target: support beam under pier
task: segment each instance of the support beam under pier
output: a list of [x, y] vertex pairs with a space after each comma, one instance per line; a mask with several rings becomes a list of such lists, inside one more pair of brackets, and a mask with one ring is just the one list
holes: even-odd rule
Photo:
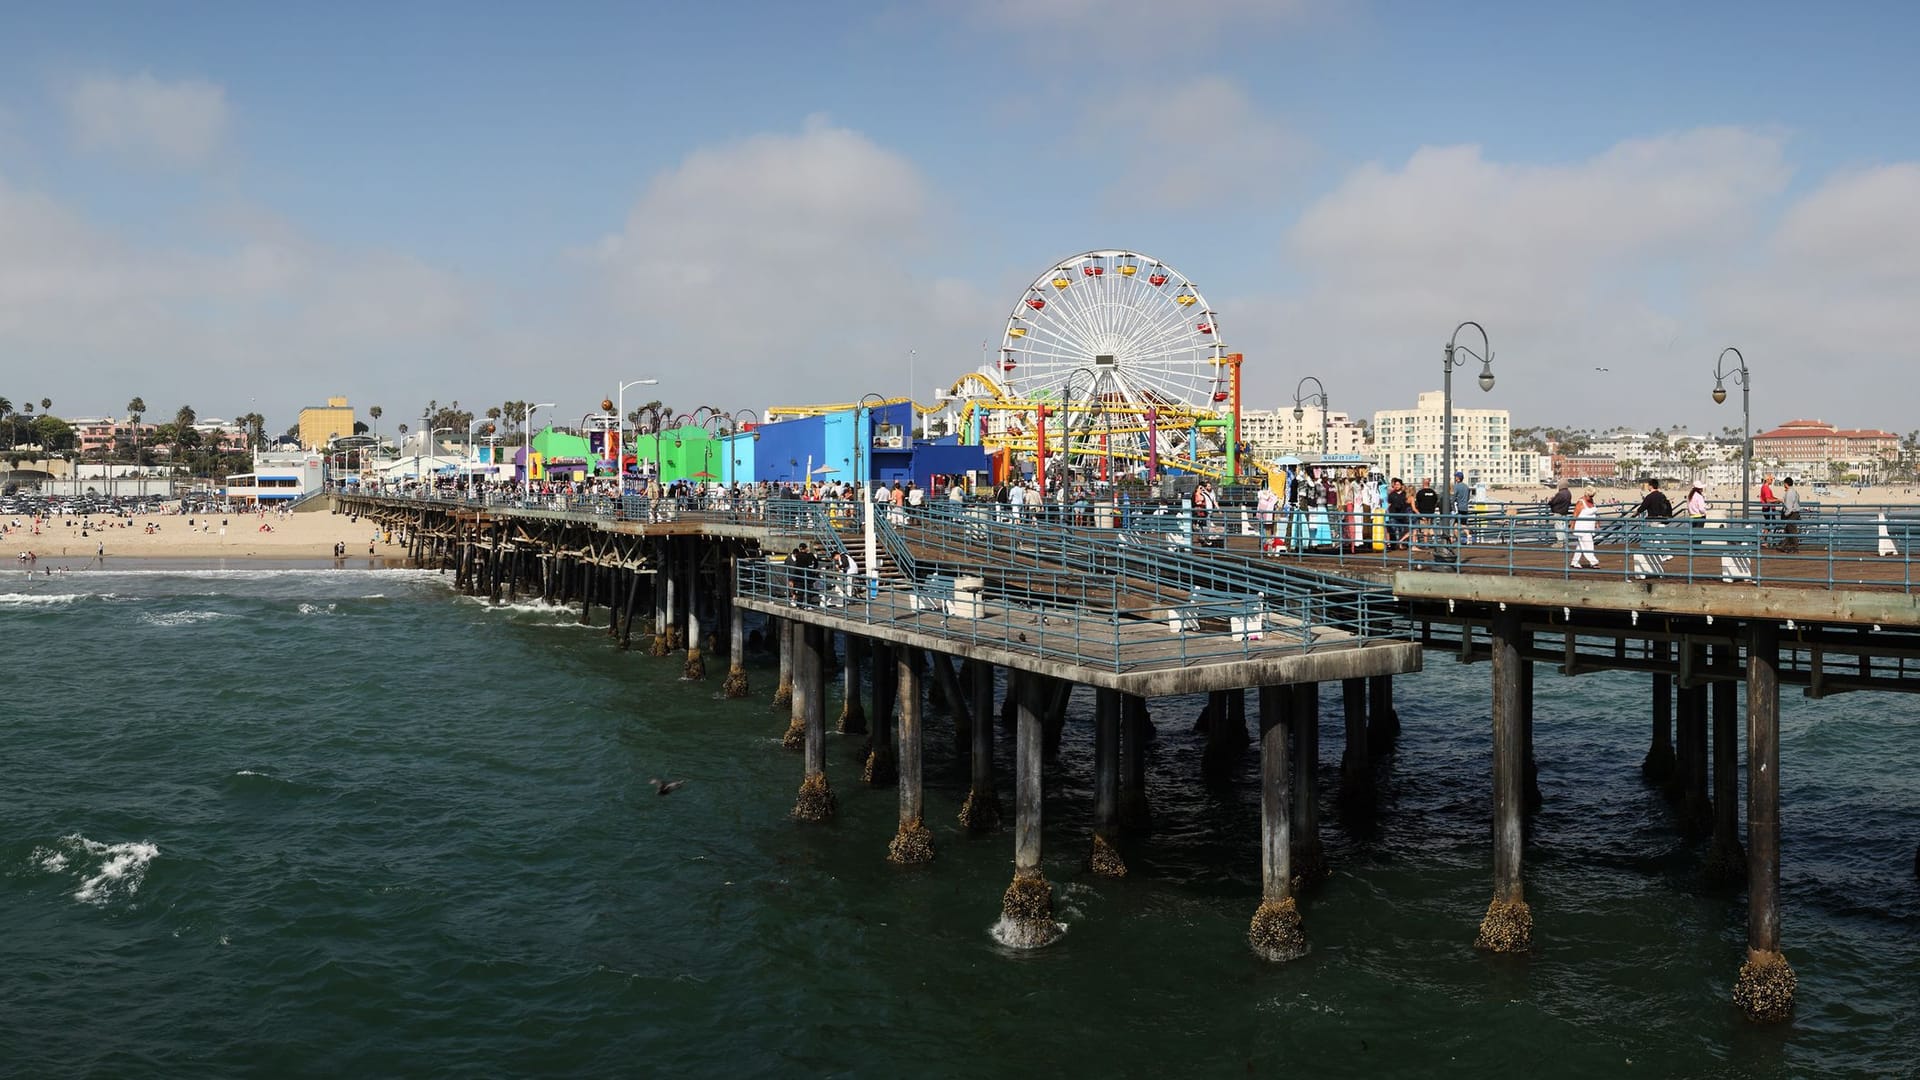
[[972, 711], [976, 719], [971, 732], [969, 792], [959, 814], [961, 824], [971, 832], [993, 831], [1000, 827], [1002, 810], [993, 782], [994, 726], [991, 719], [994, 705], [993, 665], [982, 661], [974, 661], [969, 664]]
[[1291, 733], [1294, 696], [1286, 687], [1266, 686], [1259, 688], [1259, 716], [1261, 735], [1261, 805], [1262, 901], [1250, 924], [1249, 941], [1255, 954], [1266, 960], [1278, 962], [1295, 958], [1307, 951], [1302, 924], [1292, 889], [1290, 818], [1291, 790], [1288, 745]]
[[836, 802], [825, 775], [824, 728], [824, 682], [821, 661], [823, 631], [818, 627], [802, 626], [796, 634], [796, 703], [802, 703], [804, 733], [805, 773], [793, 814], [800, 821], [819, 822], [831, 818], [836, 813]]
[[1748, 949], [1734, 988], [1734, 1001], [1752, 1021], [1767, 1023], [1785, 1021], [1791, 1014], [1798, 979], [1781, 952], [1779, 896], [1779, 745], [1778, 741], [1779, 669], [1778, 626], [1764, 621], [1749, 625], [1747, 684], [1748, 706]]
[[899, 736], [898, 765], [900, 802], [898, 831], [889, 846], [888, 859], [901, 865], [930, 862], [934, 856], [931, 831], [925, 826], [922, 781], [923, 740], [922, 735], [923, 698], [919, 692], [921, 679], [921, 659], [917, 649], [903, 648], [898, 650], [898, 675], [899, 697], [898, 728]]
[[1501, 611], [1494, 616], [1490, 629], [1492, 684], [1493, 774], [1493, 896], [1476, 938], [1475, 947], [1494, 952], [1527, 952], [1531, 943], [1531, 912], [1524, 898], [1522, 873], [1523, 751], [1522, 747], [1519, 643], [1522, 631], [1517, 611]]
[[1092, 846], [1089, 864], [1095, 874], [1110, 877], [1126, 876], [1127, 868], [1115, 845], [1118, 839], [1119, 815], [1121, 696], [1117, 690], [1099, 689], [1095, 692], [1094, 808]]
[[1037, 680], [1017, 680], [1015, 856], [1014, 878], [1003, 895], [1003, 914], [996, 929], [1000, 942], [1014, 948], [1039, 948], [1057, 939], [1063, 930], [1053, 917], [1051, 888], [1041, 868], [1043, 735], [1042, 702], [1037, 701]]

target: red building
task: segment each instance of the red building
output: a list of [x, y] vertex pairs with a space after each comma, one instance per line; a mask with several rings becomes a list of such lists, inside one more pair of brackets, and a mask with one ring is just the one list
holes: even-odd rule
[[1760, 462], [1775, 461], [1788, 465], [1826, 465], [1834, 463], [1856, 463], [1882, 460], [1898, 453], [1899, 440], [1896, 434], [1872, 429], [1841, 429], [1820, 420], [1794, 419], [1776, 428], [1753, 436], [1755, 460]]

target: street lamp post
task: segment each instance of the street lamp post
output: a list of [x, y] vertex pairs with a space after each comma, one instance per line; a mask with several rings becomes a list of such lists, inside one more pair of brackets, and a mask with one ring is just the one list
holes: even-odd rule
[[[1750, 375], [1742, 353], [1736, 348], [1731, 346], [1724, 349], [1716, 360], [1715, 383], [1712, 395], [1716, 404], [1724, 403], [1726, 396], [1724, 381], [1730, 377], [1740, 386], [1742, 393], [1743, 426], [1742, 461], [1742, 494], [1741, 517], [1749, 513], [1748, 503], [1751, 467], [1750, 398]], [[1729, 352], [1736, 357], [1737, 367], [1731, 370], [1724, 369], [1724, 359]]]
[[[484, 425], [490, 435], [493, 430], [493, 419], [483, 417], [470, 423], [468, 427], [467, 436], [468, 450], [470, 454], [474, 454], [473, 440], [475, 431]], [[479, 474], [477, 469], [470, 473], [468, 486], [470, 498], [474, 496], [474, 487]]]
[[[753, 428], [757, 429], [760, 423], [759, 415], [752, 409], [739, 409], [727, 417], [731, 427], [728, 452], [728, 485], [730, 489], [737, 481], [737, 468], [739, 462], [737, 441], [742, 433], [742, 416], [751, 417]], [[748, 433], [755, 442], [760, 438], [757, 430], [748, 429]]]
[[[1453, 407], [1451, 389], [1452, 373], [1455, 367], [1466, 363], [1461, 354], [1481, 362], [1482, 368], [1478, 381], [1483, 392], [1491, 391], [1495, 381], [1490, 365], [1493, 354], [1484, 328], [1474, 321], [1465, 321], [1457, 326], [1444, 350], [1443, 407], [1443, 439], [1442, 480], [1440, 490], [1440, 512], [1444, 514], [1460, 512], [1452, 503], [1453, 459]], [[1456, 343], [1459, 332], [1467, 327], [1471, 327], [1482, 336], [1483, 352], [1476, 353], [1469, 346]]]
[[[886, 399], [877, 392], [867, 392], [860, 400], [856, 414], [854, 480], [863, 490], [871, 485], [871, 451], [873, 446], [870, 398], [883, 403]], [[862, 464], [867, 465], [866, 476], [862, 475]]]
[[541, 403], [528, 406], [523, 423], [523, 498], [531, 498], [531, 428], [533, 415], [540, 409], [554, 407], [554, 403]]
[[616, 419], [619, 436], [618, 441], [619, 445], [615, 457], [616, 473], [620, 478], [623, 492], [624, 490], [624, 458], [627, 442], [625, 435], [626, 425], [626, 415], [624, 409], [624, 391], [630, 387], [644, 385], [658, 385], [658, 377], [647, 377], [636, 380], [619, 382], [616, 396]]
[[[1328, 438], [1330, 403], [1324, 386], [1317, 377], [1307, 376], [1301, 379], [1296, 387], [1296, 396], [1293, 416], [1297, 423], [1304, 420], [1303, 403], [1317, 400], [1318, 404], [1322, 411], [1322, 431], [1321, 454], [1325, 458], [1330, 452]], [[1313, 382], [1319, 389], [1317, 394], [1302, 395], [1301, 390], [1307, 382]]]

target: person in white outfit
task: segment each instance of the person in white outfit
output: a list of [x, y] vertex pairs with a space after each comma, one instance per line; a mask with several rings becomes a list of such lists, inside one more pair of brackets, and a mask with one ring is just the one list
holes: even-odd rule
[[1596, 492], [1589, 487], [1576, 503], [1572, 528], [1577, 547], [1569, 568], [1580, 568], [1584, 562], [1593, 568], [1599, 568], [1600, 564], [1595, 551], [1595, 534], [1597, 522]]

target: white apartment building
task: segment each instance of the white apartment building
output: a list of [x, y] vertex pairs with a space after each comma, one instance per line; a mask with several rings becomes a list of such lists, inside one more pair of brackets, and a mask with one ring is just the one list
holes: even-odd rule
[[[1295, 421], [1291, 405], [1276, 409], [1243, 411], [1241, 418], [1241, 436], [1253, 457], [1273, 458], [1285, 455], [1316, 456], [1324, 452], [1337, 455], [1359, 455], [1367, 452], [1364, 426], [1342, 411], [1327, 411], [1316, 405], [1301, 405], [1302, 418]], [[1326, 448], [1321, 447], [1323, 413], [1326, 423]]]
[[[1453, 413], [1453, 468], [1464, 473], [1469, 484], [1531, 485], [1550, 475], [1550, 459], [1530, 452], [1515, 452], [1511, 446], [1511, 423], [1509, 410], [1462, 408], [1457, 399]], [[1404, 478], [1411, 486], [1426, 476], [1443, 483], [1443, 392], [1421, 392], [1416, 408], [1375, 412], [1372, 454], [1385, 474]]]

